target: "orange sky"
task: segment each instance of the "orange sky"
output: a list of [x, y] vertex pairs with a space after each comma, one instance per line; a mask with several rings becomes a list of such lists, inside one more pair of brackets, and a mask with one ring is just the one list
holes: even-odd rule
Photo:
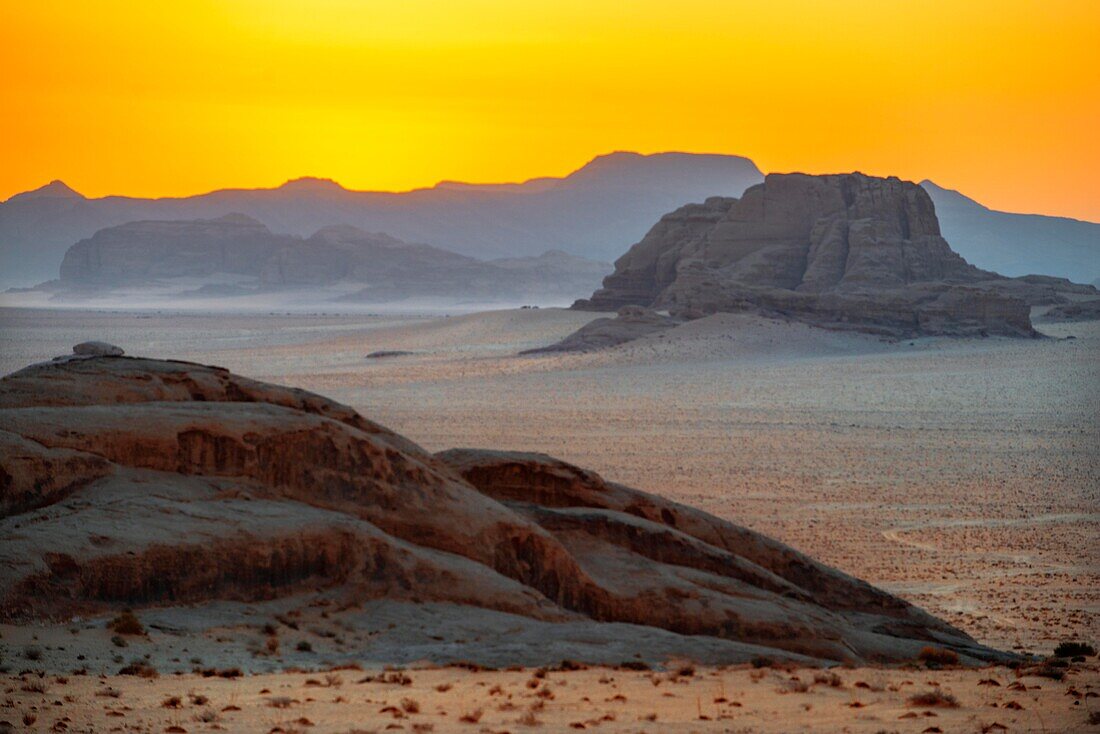
[[228, 186], [270, 186], [300, 175], [330, 176], [350, 188], [403, 189], [445, 180], [498, 181], [568, 173], [596, 154], [614, 150], [727, 152], [750, 156], [764, 171], [849, 171], [933, 179], [997, 208], [1100, 219], [1100, 3], [1096, 0], [660, 0], [220, 0], [121, 2], [117, 0], [0, 0], [0, 199], [59, 177], [86, 194], [183, 195]]

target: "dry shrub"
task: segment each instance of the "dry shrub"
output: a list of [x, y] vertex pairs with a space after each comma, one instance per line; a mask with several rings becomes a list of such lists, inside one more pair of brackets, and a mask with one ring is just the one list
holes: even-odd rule
[[151, 665], [145, 661], [135, 660], [118, 671], [118, 675], [124, 675], [137, 676], [149, 679], [159, 677], [159, 672]]
[[48, 684], [44, 680], [38, 679], [40, 680], [32, 680], [25, 683], [21, 686], [21, 690], [25, 692], [44, 694], [48, 692], [49, 688]]
[[828, 672], [830, 673], [816, 673], [814, 677], [814, 683], [817, 684], [828, 685], [831, 687], [838, 688], [843, 687], [843, 680], [835, 673]]
[[180, 696], [171, 696], [166, 698], [162, 701], [161, 706], [165, 708], [174, 708], [172, 709], [180, 708], [182, 704], [182, 700]]
[[479, 708], [464, 714], [458, 719], [462, 722], [465, 723], [475, 724], [479, 722], [483, 715], [483, 709]]
[[109, 622], [107, 626], [110, 629], [121, 635], [129, 635], [133, 636], [145, 634], [145, 630], [139, 619], [129, 610], [124, 610], [121, 614]]
[[1055, 657], [1059, 657], [1096, 656], [1096, 650], [1089, 644], [1076, 641], [1063, 641], [1055, 648], [1054, 653]]
[[199, 722], [204, 723], [215, 723], [219, 721], [220, 717], [218, 713], [212, 709], [207, 708], [197, 714], [195, 714], [194, 719]]
[[908, 698], [908, 702], [911, 706], [918, 707], [930, 707], [957, 708], [959, 704], [955, 696], [938, 689], [933, 689], [927, 691], [915, 694]]
[[942, 666], [957, 665], [959, 661], [958, 654], [951, 650], [929, 646], [922, 648], [918, 655], [918, 659], [929, 666]]
[[647, 663], [640, 661], [624, 661], [617, 666], [619, 669], [637, 671], [647, 671], [651, 669]]
[[534, 711], [528, 710], [521, 715], [517, 721], [517, 723], [523, 726], [534, 727], [541, 726], [542, 722], [537, 717]]
[[420, 705], [415, 699], [406, 697], [401, 699], [401, 708], [407, 713], [414, 714], [420, 712]]
[[810, 689], [808, 684], [800, 680], [792, 678], [784, 682], [778, 692], [781, 693], [807, 693]]

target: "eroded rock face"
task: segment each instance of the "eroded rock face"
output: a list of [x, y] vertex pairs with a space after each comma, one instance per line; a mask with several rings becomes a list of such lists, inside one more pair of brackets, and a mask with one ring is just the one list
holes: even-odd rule
[[[911, 659], [924, 644], [934, 643], [982, 660], [999, 655], [905, 602], [826, 566], [766, 537], [681, 505], [606, 481], [597, 475], [544, 456], [469, 450], [434, 455], [337, 403], [310, 393], [248, 380], [221, 369], [182, 362], [103, 356], [36, 364], [0, 380], [0, 617], [15, 620], [92, 613], [119, 606], [152, 606], [218, 600], [260, 600], [321, 591], [353, 603], [376, 599], [446, 603], [520, 615], [542, 622], [624, 623], [752, 645], [783, 655], [854, 661]], [[732, 646], [731, 660], [747, 657], [749, 648]], [[614, 627], [618, 636], [638, 627]]]
[[1062, 289], [1081, 287], [1037, 277], [1010, 279], [973, 267], [952, 250], [941, 234], [932, 201], [920, 186], [893, 178], [877, 178], [856, 173], [839, 175], [771, 174], [763, 183], [748, 189], [740, 199], [714, 198], [701, 205], [689, 205], [663, 217], [647, 236], [616, 262], [616, 271], [591, 298], [575, 303], [577, 309], [614, 310], [631, 303], [678, 313], [750, 310], [788, 316], [830, 328], [856, 329], [900, 337], [928, 334], [1035, 336], [1029, 320], [1029, 305], [1058, 301]]

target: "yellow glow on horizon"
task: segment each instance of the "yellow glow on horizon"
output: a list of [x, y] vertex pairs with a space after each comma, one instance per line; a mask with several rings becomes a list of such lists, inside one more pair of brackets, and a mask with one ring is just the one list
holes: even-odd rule
[[440, 0], [183, 0], [167, 3], [0, 0], [0, 199], [59, 177], [86, 195], [186, 195], [223, 187], [272, 186], [301, 175], [330, 176], [350, 188], [402, 190], [449, 179], [483, 182], [567, 174], [595, 155], [613, 150], [722, 152], [750, 156], [764, 171], [850, 171], [933, 179], [997, 208], [1100, 219], [1100, 4], [1092, 0], [836, 0], [720, 1]]

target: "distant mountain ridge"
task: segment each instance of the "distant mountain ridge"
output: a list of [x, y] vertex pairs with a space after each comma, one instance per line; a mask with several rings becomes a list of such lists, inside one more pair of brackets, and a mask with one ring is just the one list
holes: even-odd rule
[[482, 259], [536, 256], [553, 249], [595, 260], [609, 260], [643, 235], [653, 218], [683, 203], [716, 194], [736, 195], [764, 178], [753, 162], [737, 156], [666, 153], [647, 155], [619, 152], [601, 156], [564, 178], [538, 178], [518, 184], [467, 184], [444, 182], [434, 187], [398, 193], [349, 191], [330, 179], [299, 178], [272, 189], [227, 189], [185, 198], [146, 199], [114, 196], [88, 200], [59, 182], [0, 203], [0, 285], [28, 285], [55, 277], [66, 248], [104, 228], [135, 221], [212, 219], [234, 212], [247, 214], [277, 233], [305, 236], [334, 223], [345, 223], [371, 232], [384, 232], [407, 242], [420, 242]]
[[957, 191], [944, 188], [926, 179], [919, 184], [931, 195], [944, 235], [964, 257], [978, 265], [1011, 276], [1034, 274], [1052, 275], [1086, 283], [1100, 279], [1100, 223], [1044, 215], [1008, 213], [990, 209]]
[[612, 266], [553, 251], [541, 255], [488, 262], [424, 244], [408, 243], [383, 233], [370, 233], [349, 225], [328, 225], [307, 238], [273, 233], [264, 224], [246, 215], [235, 213], [211, 219], [130, 222], [101, 230], [69, 247], [60, 266], [60, 279], [42, 286], [63, 301], [102, 297], [128, 289], [159, 288], [168, 298], [275, 294], [289, 290], [310, 293], [319, 300], [379, 302], [423, 297], [496, 300], [557, 298], [567, 300], [599, 283]]
[[[535, 256], [553, 249], [595, 260], [612, 260], [645, 235], [648, 227], [664, 213], [713, 196], [740, 196], [748, 187], [764, 181], [762, 172], [748, 158], [716, 154], [662, 153], [648, 155], [618, 152], [599, 156], [568, 176], [533, 178], [521, 183], [475, 184], [444, 180], [433, 187], [395, 193], [348, 190], [332, 179], [304, 177], [267, 189], [226, 189], [189, 197], [150, 199], [116, 196], [87, 199], [58, 180], [0, 203], [0, 286], [28, 285], [55, 277], [66, 248], [104, 228], [141, 220], [213, 219], [236, 211], [251, 216], [275, 232], [306, 237], [323, 227], [341, 222], [372, 232], [385, 232], [403, 241], [423, 243], [483, 259]], [[1088, 282], [1100, 279], [1100, 224], [1056, 217], [998, 212], [926, 180], [922, 184], [935, 203], [943, 234], [962, 256], [979, 267], [1013, 275], [1039, 273]]]

